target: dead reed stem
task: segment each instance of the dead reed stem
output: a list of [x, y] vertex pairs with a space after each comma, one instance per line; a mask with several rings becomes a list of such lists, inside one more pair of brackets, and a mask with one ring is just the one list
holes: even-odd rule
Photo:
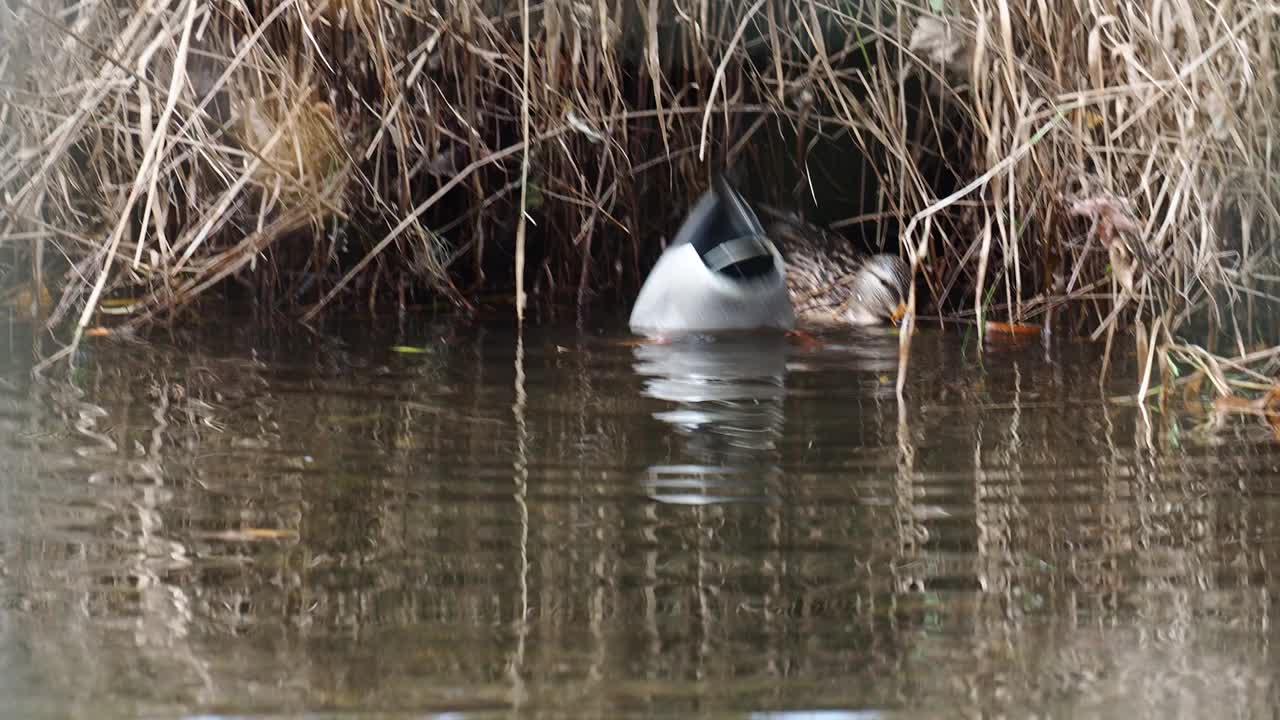
[[[723, 164], [745, 167], [761, 200], [825, 218], [865, 249], [899, 248], [919, 280], [913, 308], [992, 319], [1029, 322], [1054, 309], [1053, 329], [1113, 340], [1124, 328], [1153, 327], [1154, 358], [1208, 323], [1228, 334], [1242, 357], [1275, 336], [1276, 230], [1280, 225], [1277, 97], [1280, 93], [1280, 6], [1255, 0], [1218, 5], [1176, 0], [1051, 5], [1037, 0], [972, 0], [931, 10], [894, 0], [841, 4], [796, 0], [715, 3], [444, 0], [424, 6], [350, 0], [302, 0], [258, 6], [189, 0], [141, 8], [135, 3], [17, 0], [0, 6], [0, 291], [36, 279], [62, 293], [48, 322], [76, 343], [110, 303], [135, 326], [192, 302], [233, 277], [263, 290], [276, 287], [307, 322], [338, 300], [377, 299], [380, 287], [417, 288], [467, 305], [485, 288], [513, 291], [520, 321], [529, 301], [587, 300], [607, 292], [625, 304], [689, 203]], [[837, 146], [846, 172], [820, 170]], [[831, 196], [854, 208], [846, 217], [830, 217]]]
[[522, 53], [521, 128], [523, 147], [521, 162], [520, 186], [521, 191], [516, 233], [515, 274], [515, 304], [518, 322], [523, 324], [526, 299], [524, 289], [524, 273], [526, 254], [526, 239], [528, 212], [528, 176], [529, 172], [530, 132], [529, 82], [530, 72], [530, 31], [529, 0], [521, 0], [522, 8]]

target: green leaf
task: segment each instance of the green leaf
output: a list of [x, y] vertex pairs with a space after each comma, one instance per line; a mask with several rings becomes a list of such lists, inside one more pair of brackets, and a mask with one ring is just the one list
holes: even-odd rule
[[425, 347], [401, 346], [393, 346], [390, 351], [405, 354], [424, 354], [429, 350]]

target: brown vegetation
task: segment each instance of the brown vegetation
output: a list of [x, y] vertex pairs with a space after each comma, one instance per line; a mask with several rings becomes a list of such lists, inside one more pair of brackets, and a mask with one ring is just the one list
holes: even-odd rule
[[1260, 2], [1050, 3], [1031, 0], [832, 3], [797, 0], [663, 2], [442, 0], [421, 5], [365, 0], [297, 0], [279, 3], [61, 3], [11, 0], [0, 4], [0, 264], [0, 289], [38, 278], [61, 294], [47, 321], [54, 327], [73, 317], [78, 338], [109, 297], [135, 327], [238, 278], [275, 306], [309, 319], [331, 304], [442, 295], [470, 308], [481, 289], [508, 291], [522, 279], [540, 305], [608, 296], [623, 304], [709, 174], [727, 166], [756, 181], [755, 197], [789, 207], [815, 201], [826, 187], [844, 213], [801, 207], [862, 244], [898, 247], [918, 273], [916, 305], [984, 324], [998, 318], [1108, 339], [1122, 326], [1137, 330], [1140, 362], [1174, 346], [1194, 321], [1207, 320], [1207, 338], [1224, 332], [1242, 357], [1265, 328], [1254, 307], [1269, 302], [1277, 212], [1280, 7]]

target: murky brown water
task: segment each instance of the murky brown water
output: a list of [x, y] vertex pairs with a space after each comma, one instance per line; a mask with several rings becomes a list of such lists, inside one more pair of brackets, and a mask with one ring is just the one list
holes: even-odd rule
[[[31, 380], [29, 331], [7, 325], [0, 337], [0, 715], [11, 717], [351, 716], [376, 717], [657, 714], [711, 717], [1005, 717], [1272, 717], [1280, 700], [1271, 648], [1280, 544], [1279, 451], [1270, 430], [1248, 417], [1216, 424], [1190, 413], [1144, 420], [1134, 408], [1103, 402], [1091, 347], [1068, 343], [976, 350], [961, 332], [922, 331], [913, 354], [911, 396], [903, 409], [895, 401], [896, 339], [887, 335], [830, 336], [822, 349], [757, 338], [634, 348], [621, 335], [530, 328], [519, 349], [513, 333], [425, 322], [403, 330], [372, 330], [358, 317], [317, 337], [301, 331], [227, 329], [138, 346], [88, 342], [73, 376]], [[1122, 377], [1108, 394], [1134, 387]]]

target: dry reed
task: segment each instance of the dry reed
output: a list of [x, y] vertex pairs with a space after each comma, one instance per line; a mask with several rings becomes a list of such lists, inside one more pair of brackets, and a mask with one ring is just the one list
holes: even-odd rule
[[1134, 330], [1145, 391], [1155, 357], [1167, 371], [1192, 328], [1231, 338], [1233, 354], [1249, 358], [1266, 335], [1276, 271], [1272, 240], [1280, 221], [1276, 203], [1280, 6], [1263, 2], [1195, 3], [1185, 0], [1048, 4], [1038, 0], [824, 3], [813, 0], [760, 0], [755, 3], [443, 0], [418, 6], [366, 0], [154, 4], [12, 0], [0, 6], [0, 261], [0, 290], [34, 277], [61, 293], [47, 322], [82, 333], [105, 310], [144, 324], [237, 277], [255, 287], [278, 286], [308, 320], [334, 302], [377, 301], [426, 289], [470, 308], [480, 288], [511, 289], [544, 303], [606, 295], [625, 303], [688, 202], [723, 166], [797, 174], [800, 188], [768, 188], [769, 201], [817, 200], [813, 167], [832, 138], [849, 143], [837, 195], [874, 199], [832, 227], [864, 229], [854, 239], [899, 247], [921, 279], [911, 305], [984, 324], [995, 317], [1113, 340], [1120, 327]]

